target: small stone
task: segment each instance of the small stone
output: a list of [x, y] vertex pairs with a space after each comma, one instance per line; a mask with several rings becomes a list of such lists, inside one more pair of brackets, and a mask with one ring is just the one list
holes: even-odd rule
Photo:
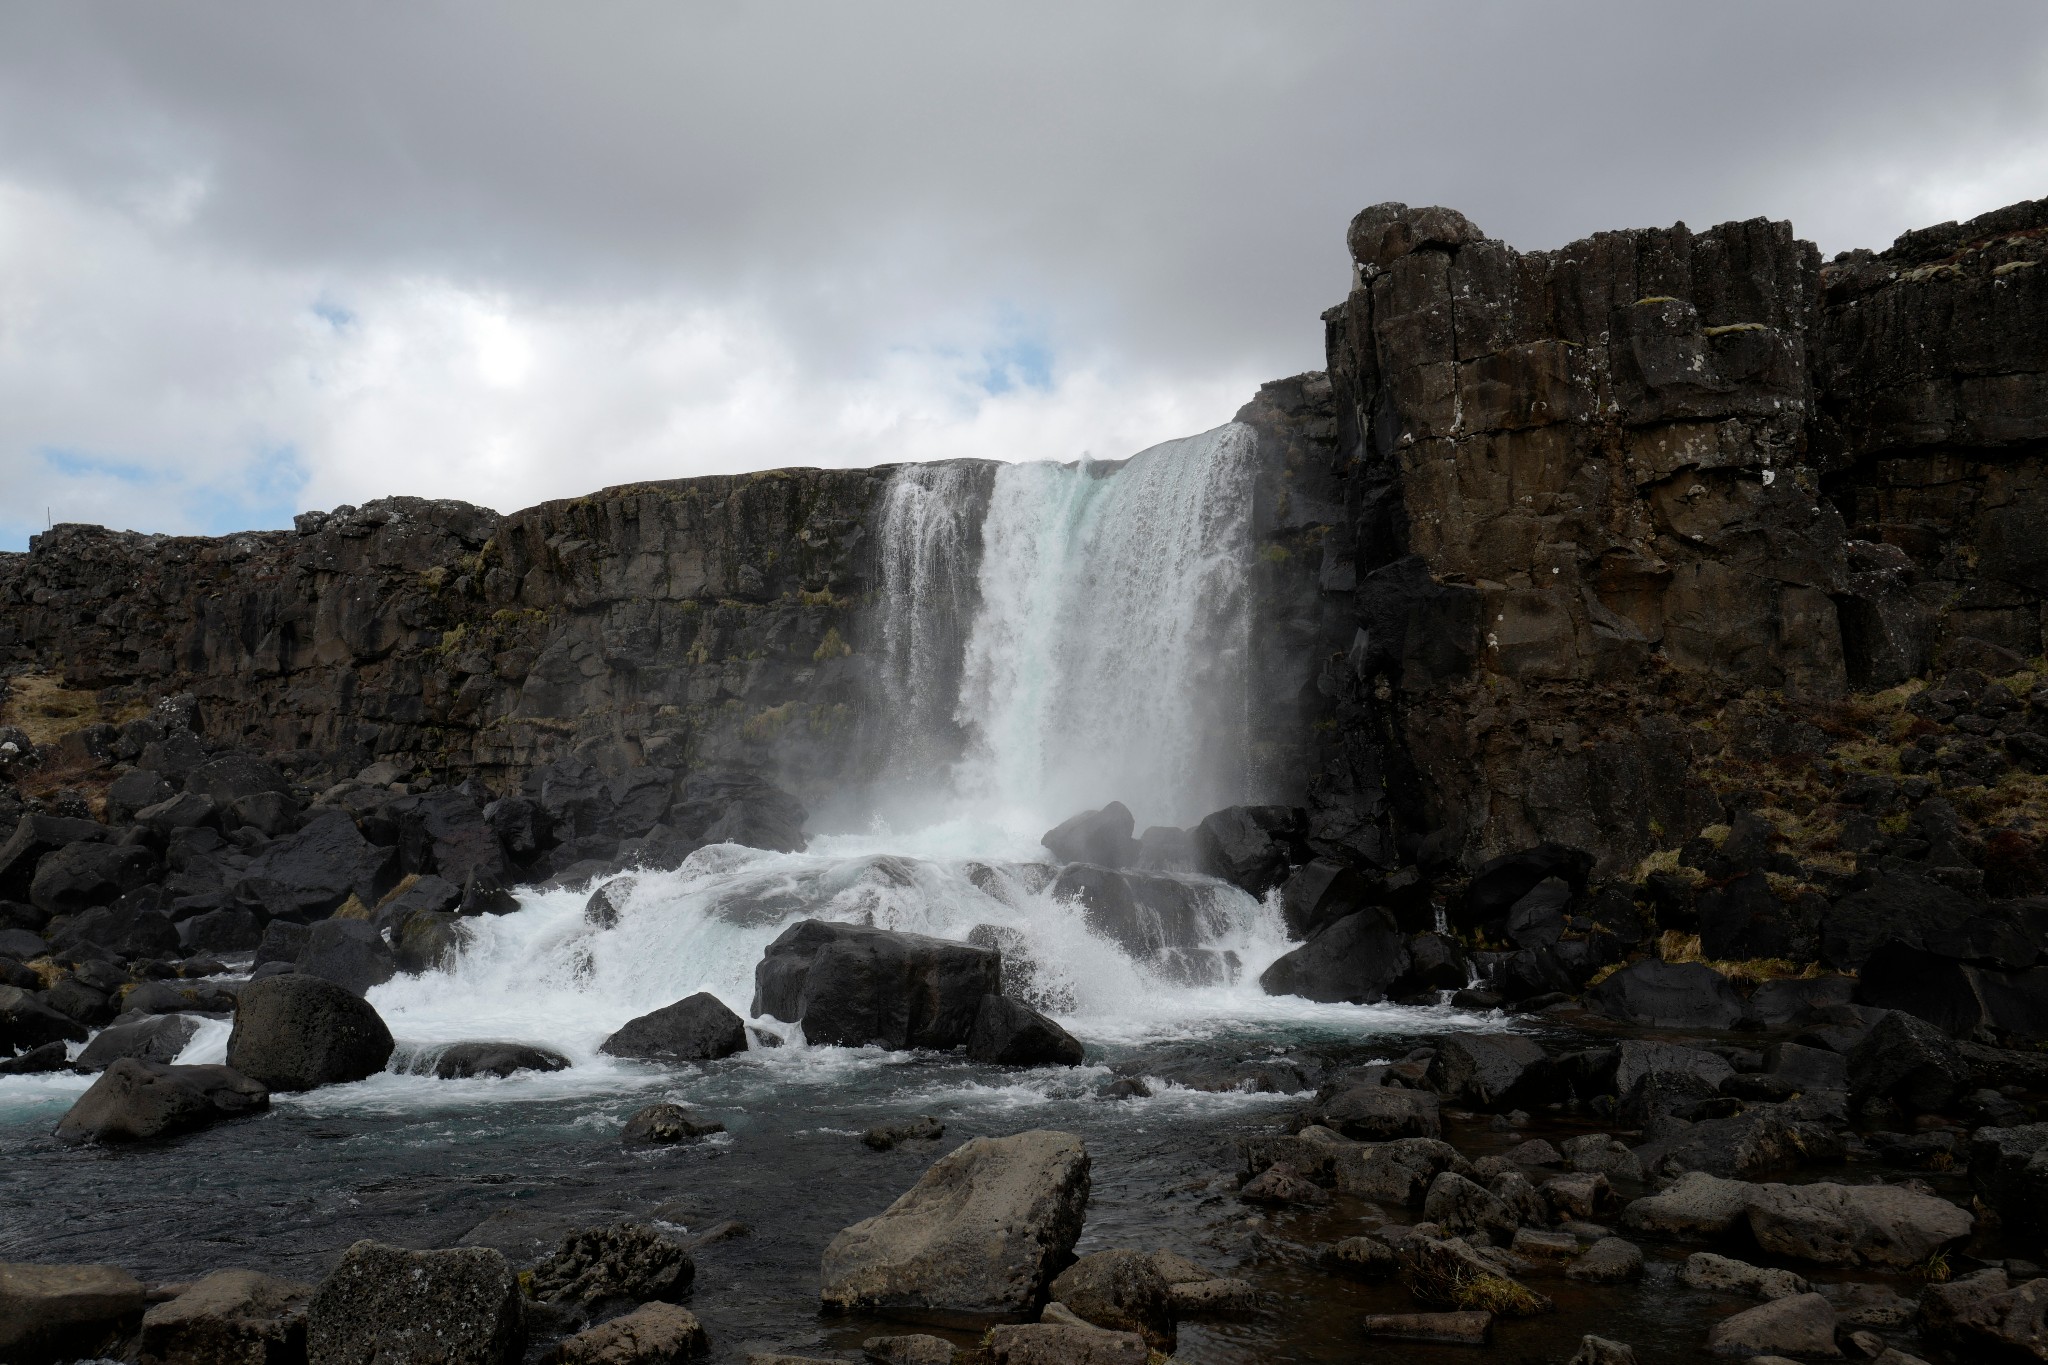
[[991, 1365], [1147, 1365], [1148, 1351], [1143, 1337], [1135, 1332], [1116, 1332], [1084, 1325], [1041, 1323], [996, 1326], [988, 1334], [988, 1348]]
[[1773, 1300], [1811, 1292], [1812, 1288], [1805, 1279], [1788, 1270], [1758, 1267], [1735, 1259], [1709, 1252], [1691, 1254], [1680, 1270], [1680, 1279], [1687, 1286], [1704, 1291], [1736, 1293], [1759, 1299]]
[[1589, 1334], [1582, 1338], [1579, 1349], [1566, 1365], [1638, 1365], [1638, 1359], [1632, 1347], [1622, 1343]]
[[907, 1141], [932, 1141], [943, 1137], [946, 1127], [934, 1117], [928, 1115], [909, 1120], [870, 1127], [862, 1136], [863, 1144], [876, 1151], [888, 1151]]
[[1561, 1264], [1577, 1259], [1581, 1253], [1581, 1246], [1577, 1238], [1569, 1234], [1538, 1230], [1525, 1226], [1517, 1230], [1509, 1249], [1515, 1254], [1533, 1262]]
[[952, 1344], [941, 1338], [925, 1334], [870, 1337], [863, 1342], [863, 1350], [870, 1359], [885, 1365], [950, 1365], [955, 1351]]
[[1251, 1283], [1241, 1278], [1222, 1277], [1207, 1280], [1178, 1283], [1169, 1286], [1168, 1298], [1171, 1311], [1177, 1316], [1193, 1316], [1247, 1313], [1256, 1309], [1258, 1301], [1257, 1291]]
[[553, 1358], [558, 1365], [677, 1365], [705, 1354], [708, 1348], [705, 1332], [696, 1317], [684, 1308], [665, 1302], [652, 1302], [561, 1341]]
[[1296, 1174], [1294, 1168], [1283, 1163], [1276, 1163], [1244, 1186], [1239, 1193], [1239, 1198], [1246, 1203], [1277, 1205], [1321, 1205], [1330, 1202], [1329, 1192]]

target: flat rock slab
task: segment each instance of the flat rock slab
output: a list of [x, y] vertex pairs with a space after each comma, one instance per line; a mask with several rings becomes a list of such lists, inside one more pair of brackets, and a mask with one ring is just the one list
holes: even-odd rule
[[1143, 1337], [1134, 1332], [1118, 1332], [1081, 1325], [1042, 1323], [998, 1326], [989, 1333], [989, 1354], [992, 1365], [1147, 1365], [1148, 1351]]
[[1708, 1346], [1715, 1354], [1748, 1357], [1760, 1355], [1784, 1355], [1837, 1359], [1841, 1353], [1834, 1339], [1837, 1323], [1834, 1308], [1818, 1293], [1808, 1293], [1771, 1301], [1724, 1319], [1709, 1330]]
[[381, 1365], [387, 1361], [418, 1361], [441, 1365], [502, 1365], [518, 1359], [524, 1345], [523, 1303], [516, 1275], [502, 1253], [478, 1247], [416, 1252], [364, 1240], [353, 1244], [316, 1291], [308, 1308], [307, 1365]]
[[246, 1270], [225, 1270], [206, 1275], [169, 1301], [150, 1306], [142, 1320], [141, 1351], [164, 1365], [264, 1365], [303, 1356], [306, 1311], [314, 1286]]
[[695, 1316], [686, 1309], [664, 1302], [653, 1302], [566, 1339], [558, 1347], [554, 1358], [558, 1365], [676, 1365], [707, 1353], [708, 1345], [705, 1332]]
[[1484, 1345], [1490, 1336], [1494, 1315], [1483, 1311], [1461, 1311], [1455, 1312], [1366, 1315], [1363, 1325], [1366, 1336], [1382, 1339], [1447, 1344]]
[[262, 1084], [224, 1066], [176, 1066], [121, 1057], [112, 1063], [61, 1119], [54, 1133], [60, 1142], [68, 1143], [139, 1141], [177, 1135], [227, 1119], [260, 1112], [269, 1107], [269, 1092]]
[[828, 1246], [822, 1261], [822, 1302], [831, 1309], [867, 1308], [935, 1314], [996, 1315], [1032, 1311], [1042, 1302], [1053, 1275], [1066, 1263], [1082, 1227], [1089, 1190], [1089, 1158], [1079, 1137], [1070, 1133], [1039, 1130], [998, 1138], [975, 1138], [933, 1164], [916, 1184], [884, 1212], [841, 1231]]

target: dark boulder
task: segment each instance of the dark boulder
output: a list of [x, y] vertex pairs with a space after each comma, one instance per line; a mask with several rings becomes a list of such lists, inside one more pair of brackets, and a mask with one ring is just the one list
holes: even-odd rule
[[1084, 1046], [1056, 1022], [1020, 1003], [997, 994], [984, 995], [967, 1042], [967, 1054], [974, 1061], [997, 1065], [1028, 1066], [1050, 1065], [1077, 1066], [1084, 1060]]
[[600, 1051], [612, 1056], [670, 1062], [716, 1060], [747, 1050], [745, 1023], [721, 1001], [707, 992], [701, 992], [629, 1021], [600, 1044]]
[[674, 1103], [656, 1103], [635, 1112], [627, 1121], [621, 1133], [621, 1143], [628, 1146], [669, 1145], [725, 1131], [725, 1124], [715, 1120], [702, 1120], [690, 1111]]
[[434, 1074], [439, 1079], [457, 1079], [484, 1076], [507, 1077], [519, 1071], [553, 1072], [567, 1069], [570, 1064], [567, 1058], [551, 1050], [524, 1044], [504, 1042], [465, 1042], [454, 1044], [443, 1050], [435, 1061]]
[[2041, 1228], [2048, 1220], [2048, 1123], [1979, 1128], [1971, 1135], [1968, 1152], [1968, 1170], [1972, 1189], [2012, 1227]]
[[470, 931], [455, 913], [422, 909], [414, 911], [394, 927], [393, 956], [399, 971], [416, 974], [450, 967], [470, 939]]
[[800, 801], [755, 774], [731, 771], [726, 773], [693, 773], [684, 782], [679, 796], [668, 812], [667, 822], [687, 838], [706, 844], [728, 842], [772, 851], [801, 852], [808, 843], [803, 828], [808, 815]]
[[227, 753], [199, 765], [186, 774], [183, 790], [206, 797], [223, 809], [244, 798], [264, 794], [289, 794], [290, 782], [274, 765], [249, 755], [238, 753]]
[[14, 986], [0, 986], [0, 1050], [16, 1053], [54, 1042], [85, 1041], [88, 1036], [87, 1028], [70, 1017], [50, 1007], [43, 998]]
[[1163, 1351], [1173, 1349], [1175, 1336], [1169, 1286], [1150, 1253], [1127, 1249], [1113, 1249], [1086, 1254], [1056, 1277], [1051, 1286], [1052, 1297], [1091, 1325], [1112, 1330], [1140, 1332], [1153, 1347]]
[[1723, 886], [1700, 892], [1696, 904], [1702, 954], [1711, 959], [1733, 961], [1789, 957], [1794, 950], [1794, 932], [1785, 907], [1771, 888], [1765, 872], [1749, 871]]
[[219, 810], [210, 799], [196, 793], [183, 792], [137, 811], [134, 818], [137, 825], [167, 837], [179, 831], [200, 829], [219, 824]]
[[1511, 1034], [1456, 1034], [1442, 1040], [1430, 1068], [1430, 1078], [1442, 1095], [1488, 1111], [1530, 1107], [1552, 1100], [1562, 1084], [1555, 1068], [1540, 1046], [1527, 1037]]
[[256, 963], [281, 962], [295, 963], [305, 951], [311, 935], [311, 927], [291, 921], [278, 920], [267, 924], [257, 946], [254, 959]]
[[1853, 997], [1857, 979], [1844, 975], [1831, 975], [1766, 981], [1754, 991], [1746, 1003], [1745, 1017], [1748, 1022], [1764, 1029], [1797, 1028], [1810, 1022], [1816, 1011], [1849, 1003]]
[[1001, 993], [1001, 954], [995, 951], [935, 938], [808, 919], [791, 926], [770, 945], [756, 969], [756, 990], [751, 1013], [802, 1024], [807, 1042], [857, 1046], [873, 1043], [888, 1048], [951, 1048], [967, 1041], [984, 995]]
[[1138, 858], [1139, 846], [1133, 835], [1135, 823], [1132, 813], [1120, 802], [1113, 802], [1101, 809], [1084, 812], [1070, 818], [1046, 833], [1040, 841], [1060, 863], [1085, 863], [1113, 869], [1131, 865]]
[[1576, 895], [1583, 894], [1594, 863], [1593, 854], [1555, 842], [1498, 857], [1482, 865], [1469, 881], [1462, 895], [1453, 900], [1449, 912], [1453, 925], [1466, 931], [1506, 920], [1512, 908], [1546, 879], [1558, 878]]
[[430, 1362], [434, 1365], [510, 1365], [522, 1358], [526, 1335], [523, 1302], [517, 1275], [501, 1252], [480, 1246], [418, 1252], [361, 1240], [353, 1245], [315, 1292], [308, 1307], [306, 1340], [308, 1365], [373, 1365], [378, 1362]]
[[512, 865], [495, 830], [485, 818], [483, 809], [465, 791], [454, 790], [413, 797], [398, 814], [399, 846], [404, 870], [413, 874], [433, 873], [460, 887], [480, 876], [500, 885], [512, 877]]
[[70, 1070], [71, 1066], [66, 1045], [61, 1042], [51, 1042], [34, 1047], [16, 1056], [0, 1061], [0, 1075], [35, 1075]]
[[227, 1054], [228, 1065], [276, 1090], [295, 1091], [363, 1079], [382, 1070], [395, 1049], [391, 1034], [375, 1010], [359, 997], [340, 986], [314, 976], [290, 973], [249, 982], [241, 991]]
[[530, 1271], [529, 1292], [537, 1299], [586, 1317], [610, 1308], [678, 1298], [694, 1282], [695, 1264], [686, 1248], [647, 1223], [623, 1222], [578, 1230], [565, 1235], [553, 1254]]
[[402, 880], [377, 907], [374, 922], [380, 927], [397, 927], [417, 911], [454, 912], [460, 907], [463, 897], [463, 887], [436, 874], [412, 874]]
[[1442, 1136], [1437, 1096], [1426, 1092], [1353, 1079], [1336, 1082], [1320, 1091], [1309, 1113], [1311, 1121], [1357, 1140], [1375, 1142], [1417, 1137], [1434, 1139]]
[[1204, 870], [1201, 855], [1190, 832], [1178, 827], [1155, 826], [1147, 828], [1139, 838], [1136, 866], [1142, 870], [1163, 872], [1198, 873]]
[[1946, 884], [1908, 872], [1894, 872], [1873, 881], [1871, 885], [1837, 900], [1824, 917], [1821, 941], [1822, 956], [1831, 966], [1855, 971], [1889, 939], [1938, 956], [2015, 970], [2031, 965], [2039, 954], [2036, 944], [2015, 917], [1974, 900]]
[[247, 1270], [218, 1270], [180, 1288], [173, 1298], [153, 1304], [143, 1318], [139, 1356], [160, 1365], [285, 1365], [305, 1359], [304, 1307], [313, 1292], [313, 1286]]
[[1566, 930], [1566, 912], [1573, 902], [1575, 892], [1563, 879], [1550, 877], [1538, 883], [1509, 908], [1506, 927], [1507, 936], [1521, 949], [1531, 951], [1551, 948], [1559, 942]]
[[124, 1058], [159, 1063], [172, 1063], [199, 1030], [200, 1019], [188, 1014], [158, 1014], [130, 1023], [110, 1025], [95, 1036], [77, 1058], [76, 1065], [82, 1070], [101, 1070]]
[[113, 833], [109, 828], [90, 820], [29, 813], [21, 818], [4, 842], [0, 842], [0, 899], [29, 900], [31, 885], [38, 865], [45, 856], [69, 845], [81, 842], [108, 840]]
[[945, 1125], [933, 1116], [923, 1115], [917, 1117], [873, 1125], [862, 1133], [861, 1140], [864, 1146], [876, 1151], [891, 1151], [907, 1142], [935, 1142], [945, 1135]]
[[122, 1268], [108, 1265], [53, 1265], [0, 1262], [0, 1359], [15, 1365], [51, 1365], [121, 1354], [124, 1342], [133, 1336], [145, 1312], [145, 1286]]
[[353, 894], [366, 905], [376, 905], [397, 880], [396, 850], [368, 842], [345, 811], [329, 809], [316, 813], [300, 831], [272, 842], [253, 858], [235, 887], [238, 898], [275, 916], [300, 919], [318, 918], [334, 910]]
[[171, 1136], [268, 1108], [268, 1090], [260, 1083], [225, 1066], [175, 1066], [125, 1057], [116, 1059], [60, 1120], [54, 1135], [64, 1143], [135, 1141]]
[[40, 934], [27, 929], [9, 928], [0, 930], [0, 956], [18, 962], [25, 962], [43, 956], [49, 946]]
[[1410, 972], [1412, 961], [1406, 938], [1385, 910], [1374, 908], [1355, 912], [1319, 930], [1307, 942], [1276, 960], [1260, 977], [1260, 986], [1268, 995], [1293, 995], [1318, 1001], [1366, 1004], [1382, 1002]]
[[254, 951], [262, 941], [264, 927], [259, 915], [245, 908], [231, 907], [190, 916], [178, 924], [177, 930], [181, 946], [188, 952], [205, 952], [215, 954], [240, 954]]
[[170, 799], [175, 793], [170, 785], [159, 775], [146, 769], [137, 768], [119, 776], [108, 786], [105, 798], [105, 808], [109, 824], [130, 824], [138, 811]]
[[149, 883], [159, 870], [157, 858], [147, 847], [96, 842], [75, 843], [46, 854], [39, 862], [28, 893], [31, 903], [53, 915], [74, 914], [87, 908], [109, 905], [125, 894]]
[[1116, 943], [1128, 954], [1142, 960], [1199, 946], [1220, 924], [1212, 922], [1209, 899], [1203, 888], [1169, 876], [1117, 870], [1092, 864], [1074, 863], [1062, 868], [1050, 891], [1054, 898], [1080, 905], [1090, 932]]
[[1885, 1014], [1848, 1056], [1848, 1077], [1851, 1088], [1857, 1094], [1893, 1100], [1912, 1112], [1939, 1113], [1949, 1107], [1968, 1086], [1969, 1071], [1956, 1044], [1935, 1025], [1900, 1010]]
[[296, 965], [300, 973], [325, 979], [360, 995], [398, 974], [396, 956], [382, 936], [367, 921], [348, 919], [327, 919], [312, 926]]
[[1379, 892], [1375, 879], [1334, 860], [1319, 858], [1302, 865], [1289, 876], [1282, 889], [1282, 911], [1290, 938], [1306, 939], [1324, 927], [1368, 906]]
[[1723, 1030], [1733, 1028], [1744, 1016], [1744, 1004], [1728, 979], [1700, 963], [1668, 963], [1654, 960], [1635, 963], [1611, 975], [1586, 993], [1587, 1002], [1601, 1014], [1625, 1022], [1651, 1027]]
[[1285, 881], [1290, 868], [1308, 860], [1306, 812], [1299, 808], [1283, 806], [1231, 806], [1206, 816], [1191, 834], [1208, 871], [1258, 897]]
[[122, 958], [164, 958], [177, 956], [182, 945], [177, 928], [167, 916], [143, 903], [125, 900], [120, 903], [87, 910], [51, 925], [52, 948], [73, 952], [82, 945], [94, 945]]

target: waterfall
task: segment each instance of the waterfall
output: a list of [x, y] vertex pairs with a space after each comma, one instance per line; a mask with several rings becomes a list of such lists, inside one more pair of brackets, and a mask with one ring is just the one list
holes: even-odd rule
[[936, 735], [965, 748], [946, 789], [1000, 824], [1041, 828], [1083, 808], [1121, 799], [1145, 822], [1186, 823], [1244, 796], [1245, 780], [1247, 477], [1253, 433], [1235, 422], [1202, 435], [1157, 445], [1121, 463], [1002, 465], [986, 487], [985, 466], [906, 466], [891, 481], [882, 525], [881, 664], [894, 717], [896, 772], [930, 762]]

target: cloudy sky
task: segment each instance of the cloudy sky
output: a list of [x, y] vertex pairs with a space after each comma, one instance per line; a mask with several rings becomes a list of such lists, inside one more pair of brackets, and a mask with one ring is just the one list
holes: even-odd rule
[[0, 0], [0, 549], [18, 549], [50, 517], [150, 530], [215, 532], [286, 524], [293, 512], [396, 493], [460, 497], [504, 509], [630, 480], [793, 464], [847, 465], [968, 455], [1013, 459], [1115, 456], [1225, 420], [1262, 380], [1319, 365], [1319, 313], [1347, 288], [1344, 224], [1371, 201], [1445, 202], [1518, 247], [1552, 247], [1600, 228], [1784, 216], [1828, 252], [1887, 243], [1901, 230], [2048, 193], [2048, 4], [1464, 4], [945, 3], [264, 5]]

